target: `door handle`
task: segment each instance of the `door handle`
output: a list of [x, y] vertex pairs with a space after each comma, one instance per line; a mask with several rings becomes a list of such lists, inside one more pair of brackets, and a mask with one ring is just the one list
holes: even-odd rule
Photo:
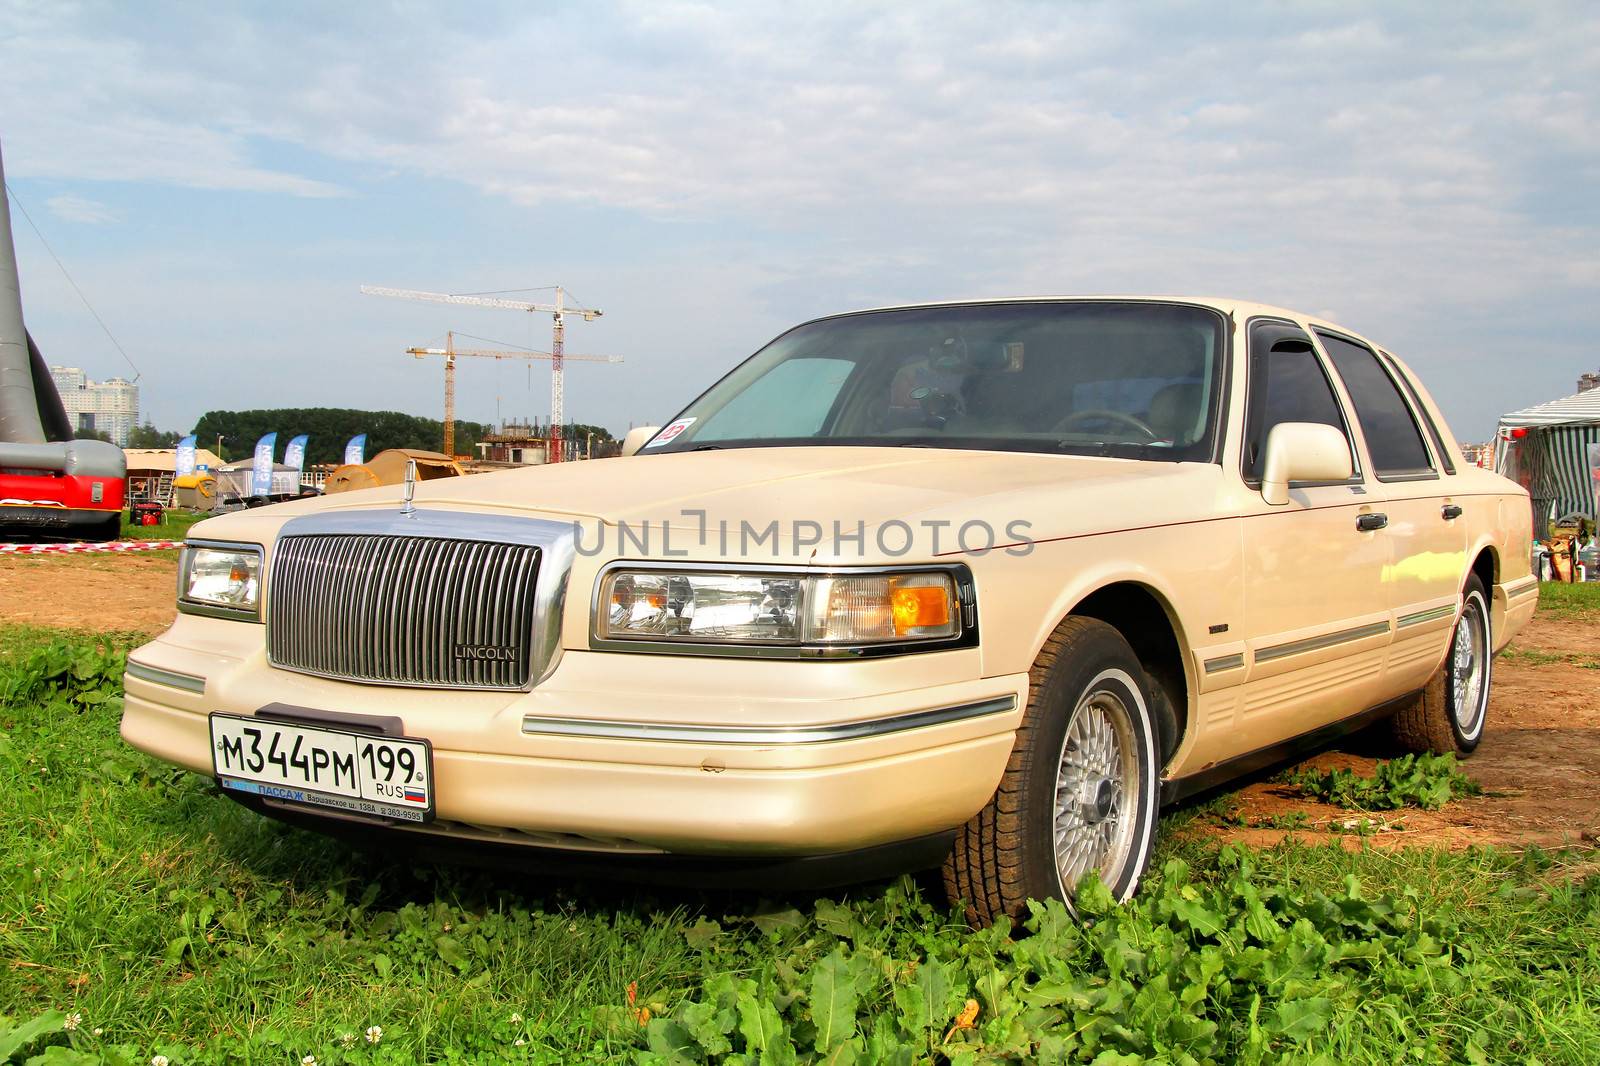
[[1463, 511], [1459, 505], [1447, 504], [1442, 507], [1442, 518], [1447, 521], [1452, 520], [1461, 516]]
[[1373, 531], [1387, 527], [1387, 516], [1383, 513], [1366, 513], [1358, 516], [1356, 526], [1359, 531]]

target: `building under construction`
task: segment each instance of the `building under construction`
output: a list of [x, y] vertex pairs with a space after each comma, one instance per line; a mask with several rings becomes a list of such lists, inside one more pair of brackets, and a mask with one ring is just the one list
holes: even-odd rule
[[550, 426], [536, 422], [502, 422], [498, 432], [483, 435], [477, 442], [479, 464], [486, 466], [504, 466], [535, 465], [548, 463], [558, 447], [561, 461], [607, 457], [619, 454], [616, 441], [596, 441], [591, 434], [576, 437], [574, 428], [569, 424], [559, 436], [550, 433]]

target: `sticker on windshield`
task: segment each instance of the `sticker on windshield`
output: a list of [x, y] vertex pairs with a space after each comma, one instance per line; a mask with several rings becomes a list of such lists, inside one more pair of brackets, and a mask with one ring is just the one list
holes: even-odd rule
[[650, 441], [644, 446], [648, 448], [659, 446], [669, 443], [679, 435], [695, 421], [696, 417], [689, 417], [675, 421], [664, 428]]

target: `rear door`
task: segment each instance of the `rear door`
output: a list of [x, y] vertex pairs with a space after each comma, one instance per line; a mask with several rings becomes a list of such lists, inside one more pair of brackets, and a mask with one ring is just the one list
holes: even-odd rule
[[1316, 422], [1335, 426], [1351, 445], [1354, 474], [1349, 480], [1332, 483], [1292, 483], [1287, 506], [1269, 506], [1254, 490], [1249, 495], [1243, 522], [1247, 670], [1242, 704], [1234, 721], [1244, 751], [1264, 746], [1359, 712], [1377, 701], [1384, 658], [1390, 635], [1390, 611], [1383, 584], [1391, 554], [1378, 517], [1386, 505], [1380, 488], [1369, 481], [1351, 433], [1349, 415], [1320, 353], [1305, 330], [1287, 319], [1253, 319], [1249, 329], [1249, 373], [1242, 475], [1250, 488], [1258, 491], [1267, 433], [1280, 422]]
[[[1318, 339], [1342, 382], [1356, 414], [1374, 477], [1386, 495], [1386, 537], [1390, 552], [1383, 585], [1387, 605], [1393, 616], [1395, 635], [1386, 667], [1385, 696], [1399, 696], [1422, 686], [1443, 659], [1460, 601], [1461, 583], [1466, 567], [1466, 524], [1462, 508], [1478, 501], [1455, 500], [1450, 493], [1455, 461], [1444, 452], [1436, 429], [1425, 436], [1423, 413], [1392, 365], [1364, 342], [1329, 331], [1318, 330]], [[1430, 449], [1428, 436], [1440, 441]]]

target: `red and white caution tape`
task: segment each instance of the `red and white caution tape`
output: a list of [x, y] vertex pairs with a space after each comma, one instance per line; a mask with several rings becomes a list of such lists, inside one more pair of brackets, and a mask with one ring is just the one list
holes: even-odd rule
[[179, 548], [183, 546], [183, 541], [165, 540], [131, 540], [100, 543], [80, 542], [21, 544], [0, 544], [0, 555], [13, 554], [117, 553], [125, 553]]

